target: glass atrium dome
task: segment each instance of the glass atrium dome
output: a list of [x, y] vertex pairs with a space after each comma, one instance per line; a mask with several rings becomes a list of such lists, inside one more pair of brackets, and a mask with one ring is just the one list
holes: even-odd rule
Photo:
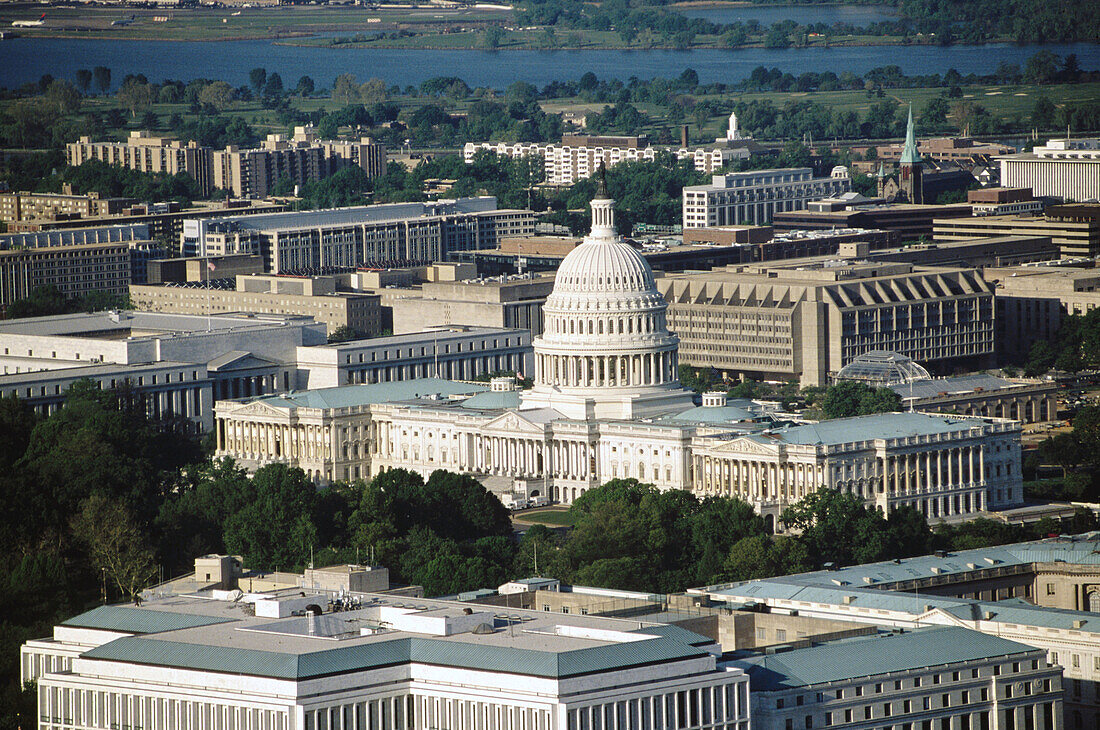
[[840, 370], [835, 377], [836, 381], [853, 381], [862, 382], [875, 387], [884, 387], [930, 379], [928, 371], [907, 356], [890, 351], [874, 350], [858, 356]]

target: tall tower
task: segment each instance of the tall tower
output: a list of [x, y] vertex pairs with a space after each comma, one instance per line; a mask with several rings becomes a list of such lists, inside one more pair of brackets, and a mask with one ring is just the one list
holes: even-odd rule
[[905, 203], [923, 204], [923, 187], [922, 160], [917, 149], [911, 104], [910, 103], [907, 126], [906, 138], [900, 161], [899, 187]]

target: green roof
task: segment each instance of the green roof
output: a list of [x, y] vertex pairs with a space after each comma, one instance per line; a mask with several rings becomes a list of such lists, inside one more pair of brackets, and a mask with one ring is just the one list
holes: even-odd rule
[[169, 641], [140, 637], [124, 637], [84, 652], [85, 658], [294, 680], [298, 680], [414, 662], [523, 675], [560, 678], [708, 655], [705, 651], [677, 639], [664, 637], [557, 652], [515, 648], [490, 644], [430, 638], [406, 637], [304, 653], [294, 653]]
[[751, 691], [776, 691], [804, 687], [977, 660], [982, 660], [1035, 651], [1033, 647], [998, 637], [959, 627], [937, 627], [900, 634], [882, 634], [835, 641], [816, 646], [746, 659], [732, 660], [729, 664], [745, 669], [749, 675]]
[[101, 606], [63, 621], [61, 625], [71, 627], [87, 628], [138, 634], [149, 634], [226, 623], [237, 619], [230, 618], [161, 611], [125, 606]]

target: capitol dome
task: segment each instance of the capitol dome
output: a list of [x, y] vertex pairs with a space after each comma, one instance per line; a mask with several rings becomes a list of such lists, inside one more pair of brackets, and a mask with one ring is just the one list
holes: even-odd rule
[[548, 407], [575, 412], [583, 407], [588, 415], [631, 418], [640, 412], [633, 405], [644, 401], [655, 407], [666, 407], [671, 396], [678, 406], [690, 394], [680, 388], [678, 380], [678, 338], [668, 332], [666, 321], [667, 304], [657, 289], [651, 269], [641, 254], [618, 236], [614, 223], [614, 207], [602, 180], [592, 204], [592, 230], [582, 243], [565, 257], [557, 272], [554, 288], [543, 307], [543, 334], [533, 342], [535, 357], [535, 387], [524, 399], [524, 407]]

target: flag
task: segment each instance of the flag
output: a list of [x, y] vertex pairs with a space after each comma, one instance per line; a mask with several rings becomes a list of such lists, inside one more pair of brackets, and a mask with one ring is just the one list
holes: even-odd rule
[[207, 261], [207, 267], [209, 271], [213, 271], [216, 269], [216, 265], [212, 262]]

